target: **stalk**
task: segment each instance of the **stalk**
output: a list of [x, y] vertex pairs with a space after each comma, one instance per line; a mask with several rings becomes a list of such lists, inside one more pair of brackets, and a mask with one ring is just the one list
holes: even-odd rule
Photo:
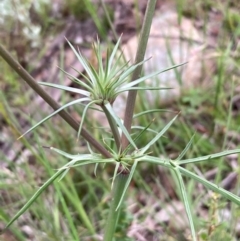
[[[145, 54], [146, 49], [150, 31], [152, 20], [154, 13], [156, 2], [158, 0], [149, 0], [147, 6], [147, 8], [145, 14], [143, 25], [140, 36], [139, 41], [135, 62], [136, 63], [143, 61]], [[127, 130], [130, 132], [132, 123], [133, 114], [137, 92], [136, 90], [131, 90], [133, 91], [129, 91], [126, 106], [124, 121], [124, 124]], [[135, 70], [133, 73], [131, 80], [132, 81], [138, 78], [141, 74], [142, 69], [142, 65], [139, 65]], [[124, 150], [128, 145], [128, 141], [124, 134], [122, 137], [122, 149]]]
[[115, 180], [114, 185], [112, 192], [112, 196], [111, 205], [108, 216], [107, 223], [105, 224], [104, 237], [103, 241], [113, 241], [113, 239], [115, 231], [118, 221], [119, 215], [121, 211], [122, 207], [119, 207], [117, 211], [116, 209], [117, 207], [121, 198], [125, 185], [128, 179], [128, 175], [123, 173], [119, 173], [121, 174], [118, 174]]
[[119, 133], [118, 128], [115, 121], [110, 114], [105, 106], [106, 105], [103, 105], [101, 106], [106, 116], [112, 132], [114, 139], [116, 143], [116, 144], [118, 151], [120, 148], [120, 137]]
[[[115, 180], [113, 189], [112, 194], [112, 201], [104, 233], [104, 241], [112, 241], [113, 239], [117, 223], [118, 223], [118, 218], [122, 208], [121, 206], [116, 210], [122, 195], [125, 186], [129, 176], [129, 173], [121, 173], [121, 169]], [[145, 54], [147, 43], [149, 36], [152, 20], [154, 13], [156, 2], [156, 0], [149, 0], [148, 2], [144, 20], [139, 43], [135, 60], [135, 64], [143, 61]], [[135, 103], [137, 91], [129, 91], [127, 100], [124, 120], [124, 124], [127, 130], [130, 132], [132, 123], [133, 114]], [[142, 69], [142, 65], [138, 66], [133, 73], [131, 80], [132, 81], [139, 77], [141, 73]], [[128, 140], [123, 133], [121, 141], [122, 145], [122, 151], [124, 151], [128, 145]]]

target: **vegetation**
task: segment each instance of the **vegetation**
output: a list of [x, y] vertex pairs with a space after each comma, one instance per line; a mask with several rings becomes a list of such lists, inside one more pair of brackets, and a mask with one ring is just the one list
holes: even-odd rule
[[[146, 237], [151, 233], [152, 240], [186, 240], [187, 236], [191, 240], [229, 240], [237, 239], [235, 226], [238, 221], [240, 200], [238, 196], [239, 178], [230, 193], [221, 187], [228, 173], [239, 173], [238, 167], [239, 159], [233, 155], [240, 152], [238, 148], [238, 113], [233, 109], [237, 107], [235, 90], [238, 86], [237, 75], [239, 70], [238, 49], [220, 42], [216, 52], [218, 57], [217, 70], [212, 78], [215, 83], [214, 88], [203, 93], [198, 89], [186, 90], [178, 102], [174, 103], [171, 112], [159, 112], [144, 100], [144, 91], [147, 87], [138, 84], [149, 78], [149, 76], [139, 77], [145, 51], [155, 1], [150, 1], [142, 31], [141, 39], [135, 65], [127, 65], [119, 66], [120, 58], [116, 53], [120, 43], [120, 38], [103, 64], [100, 42], [94, 47], [98, 64], [97, 68], [88, 61], [69, 43], [72, 50], [84, 67], [87, 74], [79, 73], [82, 78], [76, 78], [67, 73], [78, 85], [78, 88], [48, 83], [40, 84], [86, 96], [79, 99], [71, 100], [67, 92], [62, 96], [63, 102], [71, 101], [61, 107], [44, 92], [39, 87], [23, 69], [19, 69], [13, 58], [1, 47], [0, 54], [23, 79], [55, 109], [55, 114], [59, 113], [68, 124], [59, 120], [44, 123], [44, 126], [38, 126], [54, 115], [53, 114], [32, 125], [31, 131], [38, 127], [28, 139], [22, 138], [20, 140], [28, 152], [33, 162], [13, 163], [9, 157], [3, 155], [2, 159], [9, 167], [3, 168], [0, 174], [1, 205], [0, 218], [18, 240], [25, 240], [27, 235], [38, 240], [85, 240], [89, 238], [99, 240], [98, 234], [104, 233], [104, 240], [120, 240], [133, 240], [125, 234], [132, 222], [142, 223], [151, 208], [148, 199], [167, 212], [171, 206], [174, 211], [169, 214], [177, 217], [178, 209], [177, 200], [183, 201], [186, 212], [190, 231], [181, 235], [180, 223], [158, 224], [157, 218], [153, 217], [154, 225], [162, 227], [162, 232], [151, 230], [145, 231]], [[16, 75], [4, 62], [0, 85], [3, 90], [9, 89], [14, 91], [1, 91], [0, 111], [4, 125], [8, 126], [12, 134], [7, 138], [3, 137], [1, 141], [9, 141], [20, 136], [21, 130], [18, 114], [24, 119], [33, 122], [20, 108], [27, 103], [28, 94], [13, 99], [16, 91], [27, 88], [15, 81]], [[94, 128], [87, 112], [95, 104], [104, 112], [111, 128], [111, 134], [103, 128]], [[124, 124], [113, 111], [111, 105], [120, 93], [131, 89], [126, 105], [127, 109]], [[81, 102], [86, 105], [80, 110], [81, 120], [80, 126], [67, 112], [60, 111], [66, 107]], [[238, 18], [234, 16], [234, 24], [231, 24], [231, 15], [227, 14], [224, 20], [225, 32], [239, 27]], [[187, 3], [182, 2], [178, 7], [179, 18], [183, 17], [185, 13], [193, 18], [197, 13], [189, 14], [186, 10]], [[139, 99], [135, 108], [139, 114], [132, 123], [133, 106], [135, 106], [136, 90], [139, 90]], [[207, 172], [215, 167], [219, 168], [210, 182], [205, 179]], [[87, 142], [81, 140], [76, 143], [76, 135], [70, 126], [81, 134]], [[143, 209], [143, 215], [140, 211], [131, 214], [131, 202], [135, 202], [138, 210]], [[228, 209], [230, 213], [231, 221], [222, 218], [222, 213]], [[25, 236], [19, 227], [31, 227], [35, 234], [25, 231]], [[207, 210], [208, 221], [204, 215], [198, 216], [204, 206]], [[228, 154], [233, 160], [231, 165], [224, 159]], [[239, 33], [236, 29], [236, 37], [233, 32], [232, 41], [236, 41]], [[166, 70], [160, 70], [150, 75], [155, 76]], [[41, 146], [51, 146], [49, 152]], [[142, 204], [140, 198], [142, 192], [145, 200]], [[157, 167], [164, 166], [165, 174]], [[113, 201], [108, 193], [112, 188]], [[133, 82], [126, 82], [130, 74]], [[165, 177], [168, 172], [167, 182], [160, 179]], [[93, 17], [96, 9], [92, 7], [91, 12]], [[213, 2], [209, 1], [208, 9], [212, 7]], [[232, 66], [231, 76], [227, 66]], [[181, 111], [180, 115], [175, 116], [176, 111]], [[157, 214], [153, 209], [149, 215]], [[85, 164], [97, 164], [94, 171], [94, 166]], [[125, 194], [129, 195], [124, 203]], [[183, 221], [185, 216], [181, 213]]]

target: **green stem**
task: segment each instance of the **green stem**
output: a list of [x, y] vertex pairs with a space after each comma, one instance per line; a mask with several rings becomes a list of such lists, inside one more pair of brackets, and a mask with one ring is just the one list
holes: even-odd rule
[[116, 143], [117, 148], [119, 151], [120, 147], [120, 138], [119, 131], [117, 125], [115, 121], [110, 114], [108, 110], [105, 106], [104, 104], [101, 106], [108, 120], [108, 122], [110, 126], [114, 139]]
[[[148, 40], [152, 21], [153, 15], [154, 17], [154, 13], [156, 2], [158, 0], [149, 0], [148, 2], [142, 29], [141, 34], [139, 39], [139, 43], [135, 60], [135, 63], [139, 63], [139, 62], [143, 61], [145, 54]], [[135, 103], [137, 92], [136, 90], [132, 90], [134, 91], [129, 91], [126, 107], [124, 120], [124, 124], [127, 130], [130, 132], [132, 123], [133, 114]], [[141, 74], [142, 69], [142, 65], [139, 65], [134, 71], [131, 79], [132, 81], [138, 78]], [[128, 145], [128, 141], [124, 134], [122, 140], [122, 147], [123, 151]]]
[[[129, 174], [124, 173], [120, 173], [116, 178], [114, 184], [112, 195], [112, 201], [107, 222], [105, 227], [104, 236], [104, 241], [112, 241], [114, 236], [115, 230], [118, 222], [118, 218], [121, 211], [121, 206], [116, 210], [122, 195], [125, 186], [128, 179]], [[150, 31], [152, 20], [154, 13], [156, 2], [156, 0], [149, 0], [148, 2], [144, 20], [142, 29], [141, 34], [140, 40], [137, 51], [135, 62], [136, 63], [143, 61], [146, 49], [148, 39]], [[124, 122], [126, 129], [130, 132], [132, 121], [137, 91], [130, 91], [128, 95], [126, 106]], [[131, 80], [135, 80], [140, 76], [142, 69], [142, 65], [140, 65], [133, 73]], [[128, 141], [124, 134], [122, 136], [122, 150], [124, 151], [128, 145]]]
[[121, 206], [116, 210], [117, 207], [121, 198], [125, 185], [128, 179], [128, 174], [127, 174], [121, 173], [123, 174], [118, 174], [115, 180], [114, 185], [112, 192], [112, 199], [111, 206], [109, 212], [108, 217], [105, 228], [104, 233], [104, 241], [113, 241], [113, 239], [116, 228], [118, 221], [119, 215], [121, 211]]
[[[0, 55], [18, 74], [36, 93], [44, 99], [46, 103], [47, 103], [55, 110], [59, 109], [61, 106], [56, 102], [42, 89], [28, 72], [16, 61], [14, 59], [6, 49], [0, 44]], [[100, 153], [106, 157], [111, 157], [110, 153], [97, 141], [88, 133], [88, 131], [83, 128], [82, 127], [81, 135], [84, 139], [97, 149]], [[71, 127], [77, 131], [78, 131], [79, 127], [79, 123], [72, 118], [66, 111], [63, 110], [58, 113]]]

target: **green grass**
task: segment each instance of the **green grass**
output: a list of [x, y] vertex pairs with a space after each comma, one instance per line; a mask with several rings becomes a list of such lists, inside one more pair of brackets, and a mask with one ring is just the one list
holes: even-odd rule
[[[224, 150], [238, 148], [239, 128], [239, 118], [230, 105], [236, 89], [239, 85], [239, 80], [235, 76], [239, 70], [239, 59], [234, 55], [237, 51], [232, 50], [226, 42], [223, 46], [223, 41], [217, 50], [217, 71], [211, 78], [214, 83], [212, 88], [203, 92], [194, 89], [186, 91], [180, 99], [167, 108], [170, 110], [181, 111], [181, 115], [151, 150], [155, 156], [164, 156], [175, 158], [179, 155], [191, 138], [195, 134], [194, 140], [191, 148], [185, 155], [186, 159], [218, 152]], [[109, 193], [113, 171], [113, 166], [100, 167], [95, 178], [94, 173], [94, 166], [81, 167], [71, 172], [60, 182], [55, 181], [37, 200], [23, 216], [13, 224], [11, 231], [20, 241], [27, 239], [20, 231], [22, 226], [26, 224], [32, 229], [36, 240], [80, 240], [85, 240], [94, 233], [95, 240], [99, 240], [98, 235], [102, 233], [110, 201]], [[41, 146], [53, 146], [71, 153], [84, 153], [88, 151], [83, 141], [76, 143], [76, 133], [62, 121], [59, 117], [55, 117], [35, 132], [31, 138], [27, 137], [22, 141], [25, 148], [29, 150], [33, 164], [25, 159], [23, 163], [12, 163], [8, 172], [0, 172], [0, 223], [6, 223], [32, 195], [42, 183], [52, 176], [56, 169], [66, 163], [66, 159], [47, 150]], [[120, 222], [117, 228], [117, 240], [135, 240], [133, 239], [125, 239], [126, 230], [134, 220], [139, 225], [138, 232], [150, 237], [154, 237], [158, 240], [186, 240], [181, 237], [182, 230], [178, 228], [179, 224], [173, 222], [178, 212], [182, 215], [174, 201], [179, 200], [179, 187], [173, 183], [174, 174], [167, 170], [163, 171], [159, 167], [148, 164], [139, 164], [126, 201], [126, 210], [120, 218]], [[188, 195], [199, 240], [230, 240], [234, 240], [235, 227], [239, 214], [237, 206], [212, 193], [189, 178], [184, 178], [185, 185]], [[8, 130], [8, 138], [3, 140], [14, 146], [15, 140], [22, 131], [15, 114], [21, 112], [17, 109], [26, 104], [28, 96], [21, 95], [17, 77], [12, 71], [5, 66], [4, 71], [0, 79], [0, 85], [6, 85], [11, 87], [12, 92], [1, 92], [1, 98], [0, 111], [1, 121]], [[217, 166], [217, 173], [212, 181], [219, 184], [232, 170], [230, 159], [224, 159], [196, 164], [186, 164], [188, 169], [203, 175]], [[156, 130], [163, 128], [175, 114], [171, 113], [156, 113], [140, 117], [136, 122], [139, 126], [146, 126], [155, 118], [150, 128]], [[159, 223], [157, 216], [160, 208], [172, 207], [174, 214], [168, 214], [172, 217], [170, 224]], [[231, 26], [231, 15], [226, 13], [226, 27], [223, 31], [227, 36], [232, 27], [236, 28], [235, 17]], [[153, 230], [141, 228], [141, 223], [149, 217], [157, 228]], [[137, 112], [152, 108], [148, 103], [139, 101], [136, 107]], [[231, 211], [231, 220], [222, 222], [221, 218], [224, 208]], [[148, 133], [140, 141], [143, 147], [155, 135]], [[181, 6], [182, 13], [179, 9], [179, 17], [185, 15], [189, 1], [182, 1], [185, 5]], [[204, 11], [196, 12], [191, 13], [192, 18], [206, 18]], [[235, 70], [230, 73], [226, 67], [232, 62]], [[238, 177], [233, 193], [237, 193], [240, 185]], [[209, 5], [215, 7], [223, 7], [213, 1], [208, 1]], [[5, 162], [12, 162], [6, 157], [1, 154], [1, 159]], [[63, 96], [59, 103], [65, 103], [69, 97]], [[22, 118], [32, 122], [31, 117], [22, 114]], [[145, 98], [144, 93], [139, 92], [140, 100]], [[98, 129], [94, 129], [93, 134], [99, 137]], [[189, 234], [188, 221], [184, 229]], [[235, 165], [239, 165], [239, 158], [235, 158]], [[200, 2], [196, 1], [193, 5], [197, 7]], [[161, 227], [163, 235], [156, 229]], [[203, 209], [206, 213], [197, 215]], [[89, 121], [90, 128], [93, 121]], [[151, 208], [155, 205], [156, 209]]]

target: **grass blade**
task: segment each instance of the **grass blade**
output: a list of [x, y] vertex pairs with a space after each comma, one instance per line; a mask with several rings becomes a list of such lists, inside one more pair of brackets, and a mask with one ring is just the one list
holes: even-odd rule
[[48, 186], [62, 174], [65, 170], [64, 169], [62, 170], [58, 170], [50, 179], [41, 186], [38, 190], [28, 201], [17, 213], [8, 223], [4, 229], [3, 231], [4, 231], [27, 210], [32, 204], [41, 194]]

